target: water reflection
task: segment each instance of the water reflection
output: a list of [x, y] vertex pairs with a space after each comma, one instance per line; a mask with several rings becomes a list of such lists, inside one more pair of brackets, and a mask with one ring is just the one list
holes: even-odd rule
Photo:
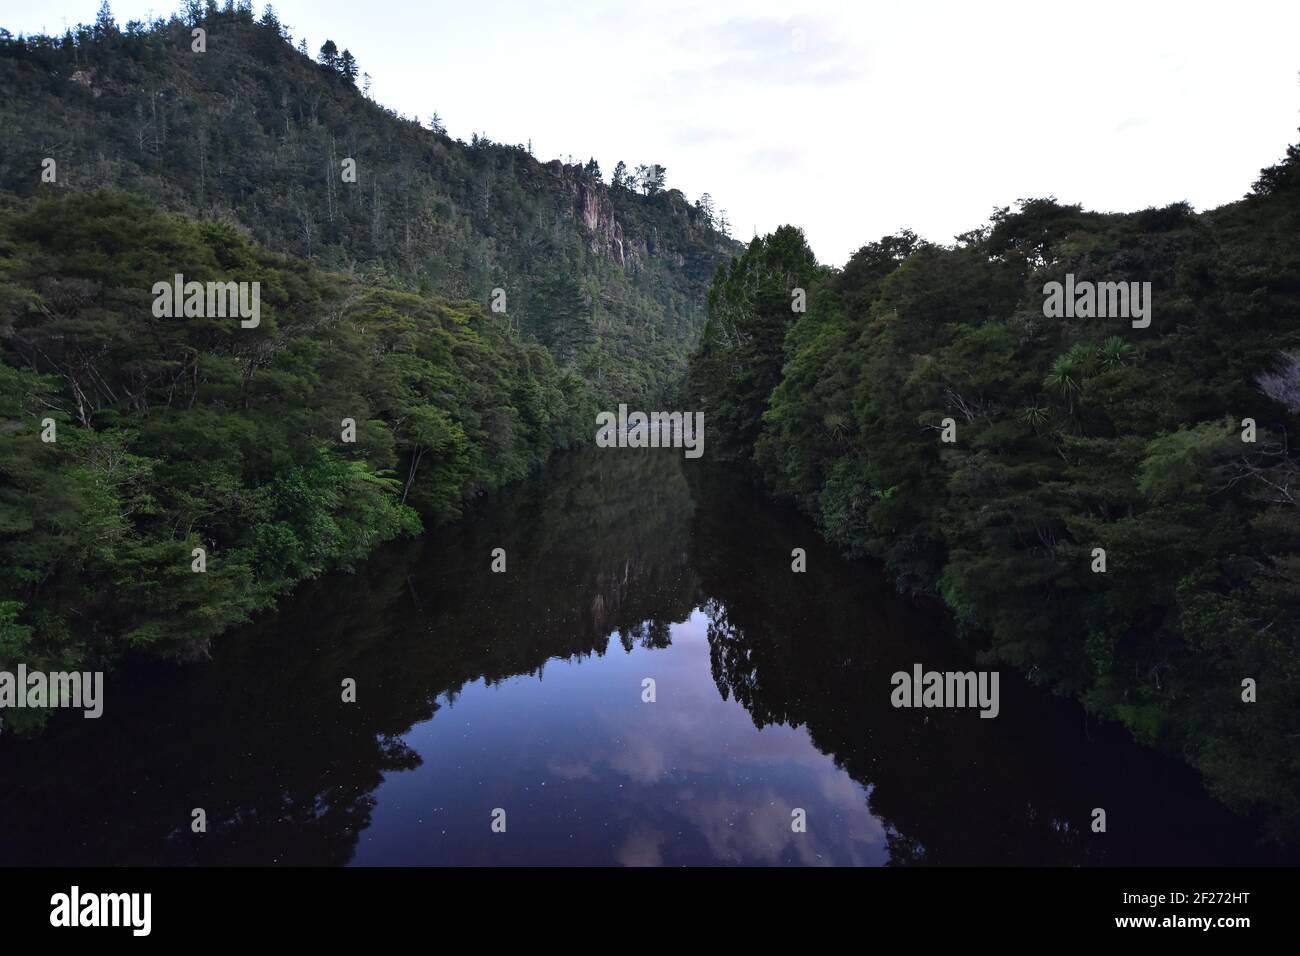
[[[354, 573], [305, 586], [276, 613], [220, 643], [212, 661], [196, 666], [136, 665], [108, 684], [104, 718], [89, 722], [61, 715], [38, 740], [0, 739], [1, 864], [343, 864], [510, 863], [690, 864], [1251, 863], [1276, 859], [1254, 845], [1253, 829], [1212, 804], [1186, 769], [1130, 744], [1118, 733], [1086, 724], [1076, 707], [1042, 698], [1003, 674], [1001, 717], [982, 721], [974, 711], [896, 710], [889, 705], [889, 675], [918, 661], [939, 670], [970, 666], [936, 610], [902, 600], [867, 566], [842, 562], [799, 517], [771, 506], [727, 477], [671, 452], [613, 450], [559, 459], [542, 477], [484, 502], [466, 522], [386, 549]], [[807, 549], [809, 573], [790, 573], [791, 548]], [[1091, 834], [1089, 813], [1106, 807], [1110, 832]], [[490, 553], [505, 547], [509, 572], [490, 574]], [[208, 833], [190, 833], [191, 809], [207, 811]], [[358, 703], [341, 702], [341, 680], [356, 679]], [[492, 809], [506, 810], [507, 833], [490, 831]], [[656, 703], [642, 702], [642, 679], [656, 680]], [[806, 812], [807, 833], [790, 828], [795, 809]]]

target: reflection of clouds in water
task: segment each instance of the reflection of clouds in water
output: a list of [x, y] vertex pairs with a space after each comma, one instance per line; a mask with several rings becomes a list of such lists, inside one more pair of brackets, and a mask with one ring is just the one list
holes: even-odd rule
[[[647, 673], [656, 677], [659, 695], [657, 703], [603, 711], [597, 719], [603, 728], [599, 738], [613, 742], [551, 767], [559, 776], [628, 781], [620, 785], [620, 799], [627, 807], [630, 830], [614, 857], [624, 865], [660, 865], [678, 838], [645, 823], [654, 818], [668, 830], [694, 829], [703, 838], [714, 858], [721, 863], [876, 864], [884, 862], [885, 839], [881, 825], [868, 811], [866, 791], [813, 745], [806, 730], [776, 725], [757, 731], [742, 705], [721, 699], [712, 680], [703, 635], [704, 617], [697, 611], [689, 622], [674, 627], [672, 654], [646, 653]], [[791, 811], [798, 806], [808, 813], [807, 832], [793, 832]], [[655, 783], [672, 786], [672, 798]]]
[[867, 810], [868, 793], [844, 771], [838, 770], [833, 773], [824, 773], [819, 776], [818, 784], [823, 797], [830, 806], [841, 809], [848, 827], [847, 839], [874, 846], [884, 846], [884, 832], [882, 823]]
[[633, 736], [626, 741], [623, 749], [615, 753], [606, 761], [609, 767], [639, 784], [651, 784], [657, 782], [670, 765], [662, 743], [645, 737]]
[[550, 761], [547, 765], [547, 770], [551, 775], [564, 780], [595, 780], [596, 776], [590, 763], [569, 760], [571, 761]]
[[[852, 836], [846, 839], [837, 831], [833, 836], [817, 825], [824, 811], [805, 805], [806, 801], [794, 801], [769, 787], [759, 791], [699, 794], [686, 790], [679, 794], [683, 814], [703, 835], [712, 854], [719, 862], [818, 865], [846, 864], [865, 865], [874, 862], [865, 845], [879, 844], [880, 825], [873, 820], [874, 831], [865, 839]], [[793, 832], [791, 811], [798, 804], [808, 811], [807, 832]]]
[[[770, 787], [760, 792], [742, 791], [735, 797], [720, 793], [699, 794], [689, 789], [678, 791], [677, 800], [683, 821], [693, 826], [703, 837], [716, 863], [831, 865], [835, 860], [826, 841], [813, 832], [796, 833], [791, 828], [790, 810]], [[615, 854], [616, 861], [625, 866], [662, 866], [666, 834], [639, 823], [634, 825]], [[841, 851], [849, 849], [849, 862], [858, 865], [872, 862], [852, 847], [836, 841]]]
[[616, 858], [620, 864], [629, 867], [656, 867], [663, 863], [661, 848], [664, 839], [663, 835], [647, 827], [638, 826], [629, 833], [623, 844], [616, 852]]
[[800, 862], [807, 864], [817, 862], [816, 855], [810, 848], [809, 833], [797, 834], [790, 829], [790, 818], [783, 803], [769, 787], [760, 792], [739, 792], [734, 796], [716, 793], [704, 794], [683, 791], [680, 796], [684, 814], [704, 836], [711, 852], [718, 861], [732, 863], [753, 862], [779, 863], [789, 855], [785, 852], [787, 842], [796, 841], [793, 848]]

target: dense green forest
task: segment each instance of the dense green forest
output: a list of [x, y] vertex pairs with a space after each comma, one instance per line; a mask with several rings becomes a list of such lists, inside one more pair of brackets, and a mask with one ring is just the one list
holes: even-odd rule
[[[945, 247], [905, 232], [864, 245], [841, 270], [818, 266], [800, 231], [788, 226], [752, 242], [745, 254], [718, 273], [701, 348], [691, 361], [689, 390], [710, 423], [710, 447], [813, 515], [828, 538], [851, 553], [881, 559], [904, 590], [938, 594], [988, 655], [1130, 727], [1139, 738], [1186, 756], [1233, 807], [1272, 811], [1275, 834], [1300, 824], [1300, 454], [1300, 149], [1292, 147], [1284, 163], [1266, 170], [1245, 200], [1200, 215], [1181, 204], [1129, 214], [1098, 214], [1049, 199], [1023, 201]], [[1043, 286], [1068, 274], [1095, 281], [1151, 282], [1153, 307], [1150, 328], [1134, 328], [1127, 319], [1045, 318]], [[1246, 678], [1258, 682], [1258, 702], [1242, 702]], [[796, 288], [806, 290], [806, 312], [794, 310]], [[942, 441], [945, 418], [955, 424], [955, 442]], [[1245, 441], [1244, 418], [1255, 421], [1254, 442]], [[1105, 551], [1105, 572], [1095, 571], [1097, 547]]]
[[[345, 65], [331, 40], [318, 56], [295, 48], [288, 28], [269, 10], [258, 19], [248, 4], [192, 3], [172, 18], [117, 25], [109, 13], [60, 37], [16, 38], [0, 30], [0, 117], [7, 147], [0, 154], [0, 189], [28, 198], [43, 191], [114, 188], [148, 196], [169, 210], [236, 222], [267, 249], [307, 259], [323, 269], [369, 278], [391, 277], [409, 289], [490, 304], [493, 289], [503, 289], [505, 312], [522, 337], [545, 344], [606, 400], [659, 403], [678, 379], [703, 325], [705, 295], [715, 267], [743, 248], [726, 236], [709, 200], [689, 203], [679, 190], [666, 188], [663, 167], [640, 188], [621, 160], [606, 185], [596, 163], [538, 162], [525, 145], [499, 144], [475, 132], [468, 143], [450, 138], [435, 113], [428, 127], [379, 105], [357, 87], [358, 64]], [[42, 162], [56, 160], [56, 183], [42, 183]], [[194, 52], [191, 31], [205, 29], [205, 50]], [[354, 160], [355, 181], [344, 181], [344, 160]]]
[[[101, 192], [22, 203], [10, 200], [0, 213], [0, 549], [0, 660], [53, 667], [103, 663], [128, 647], [188, 656], [304, 578], [359, 561], [384, 539], [459, 515], [463, 498], [522, 477], [557, 448], [587, 435], [594, 413], [590, 389], [538, 343], [521, 343], [504, 318], [469, 302], [455, 302], [320, 271], [304, 261], [267, 252], [226, 224], [164, 213], [127, 194]], [[156, 318], [149, 304], [151, 283], [176, 271], [198, 280], [260, 281], [262, 304], [259, 326], [244, 329], [237, 318]], [[194, 548], [205, 549], [206, 571], [194, 573]], [[345, 418], [355, 422], [355, 441], [345, 441]]]

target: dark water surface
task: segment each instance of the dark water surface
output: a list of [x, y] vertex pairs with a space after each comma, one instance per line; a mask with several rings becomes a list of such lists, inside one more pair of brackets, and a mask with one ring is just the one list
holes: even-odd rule
[[[610, 450], [557, 459], [542, 476], [481, 502], [460, 524], [386, 547], [353, 573], [304, 585], [273, 614], [217, 643], [211, 661], [192, 665], [136, 664], [108, 680], [101, 720], [61, 712], [35, 740], [0, 736], [0, 864], [1161, 864], [1278, 862], [1249, 825], [1214, 804], [1190, 770], [1088, 720], [1073, 704], [1045, 697], [1002, 670], [1000, 716], [981, 720], [976, 710], [893, 709], [889, 675], [917, 663], [939, 671], [975, 666], [937, 609], [901, 599], [872, 565], [842, 561], [801, 518], [677, 451]], [[790, 572], [793, 547], [807, 550], [808, 573]], [[507, 573], [490, 573], [491, 551], [506, 549]], [[1107, 810], [1107, 833], [1090, 832], [1094, 807]], [[191, 833], [191, 810], [207, 813], [208, 833]], [[357, 681], [357, 703], [340, 700], [344, 678]], [[644, 678], [655, 680], [656, 702], [642, 701]], [[806, 833], [792, 832], [792, 812], [806, 814]], [[505, 811], [506, 832], [491, 827], [497, 808]]]

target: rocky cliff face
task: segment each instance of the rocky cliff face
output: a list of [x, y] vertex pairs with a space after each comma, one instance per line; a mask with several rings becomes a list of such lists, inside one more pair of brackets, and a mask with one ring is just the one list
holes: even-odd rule
[[608, 187], [594, 180], [577, 165], [565, 166], [557, 159], [546, 165], [559, 182], [559, 187], [572, 197], [575, 218], [584, 228], [589, 248], [592, 252], [606, 256], [620, 266], [626, 266], [623, 227], [616, 219]]
[[[711, 248], [721, 257], [738, 253], [743, 247], [708, 228], [678, 190], [669, 190], [650, 200], [626, 190], [616, 192], [609, 186], [586, 173], [580, 165], [565, 165], [556, 159], [545, 165], [558, 190], [571, 202], [573, 219], [581, 227], [589, 250], [608, 259], [628, 271], [638, 271], [651, 256], [680, 269], [687, 261], [687, 253], [696, 247]], [[658, 208], [658, 216], [637, 215], [637, 203], [653, 202]]]

